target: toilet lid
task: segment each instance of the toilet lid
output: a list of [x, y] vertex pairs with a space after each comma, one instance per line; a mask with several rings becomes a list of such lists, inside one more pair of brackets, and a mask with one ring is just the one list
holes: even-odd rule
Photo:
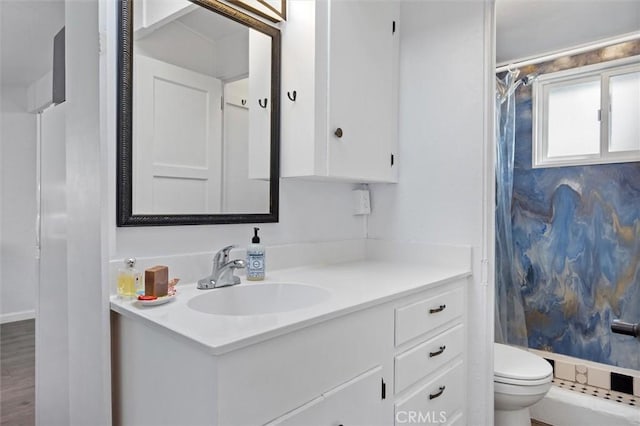
[[553, 372], [552, 366], [543, 358], [528, 351], [511, 346], [495, 343], [494, 346], [494, 377], [497, 382], [501, 379], [524, 381], [537, 381], [550, 377]]

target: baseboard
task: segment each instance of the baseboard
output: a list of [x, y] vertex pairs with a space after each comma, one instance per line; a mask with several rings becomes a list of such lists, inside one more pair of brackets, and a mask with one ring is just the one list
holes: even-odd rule
[[35, 310], [27, 310], [29, 311], [24, 311], [2, 314], [0, 314], [0, 324], [8, 323], [13, 322], [31, 319], [35, 319]]

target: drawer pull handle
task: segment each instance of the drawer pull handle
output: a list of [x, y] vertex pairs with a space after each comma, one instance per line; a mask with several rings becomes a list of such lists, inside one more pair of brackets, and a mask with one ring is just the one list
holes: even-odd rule
[[433, 308], [429, 309], [429, 313], [432, 314], [442, 312], [446, 307], [446, 305], [442, 304], [444, 305], [441, 305], [437, 308]]
[[437, 393], [433, 394], [429, 394], [429, 399], [431, 400], [440, 397], [443, 393], [445, 389], [445, 386], [441, 386], [440, 388], [439, 386], [439, 390]]
[[444, 346], [440, 346], [438, 351], [434, 352], [429, 352], [429, 356], [430, 358], [433, 357], [440, 355], [445, 351], [446, 347], [446, 346], [442, 345]]

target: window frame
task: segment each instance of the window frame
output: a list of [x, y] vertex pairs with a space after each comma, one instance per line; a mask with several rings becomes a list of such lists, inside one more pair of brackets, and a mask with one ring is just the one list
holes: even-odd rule
[[[532, 95], [533, 132], [532, 139], [532, 168], [539, 168], [576, 166], [640, 161], [640, 149], [628, 151], [609, 151], [610, 139], [611, 104], [610, 89], [610, 79], [615, 76], [640, 72], [640, 56], [629, 57], [542, 75], [533, 82]], [[559, 156], [548, 157], [548, 93], [550, 88], [561, 86], [570, 83], [579, 83], [600, 80], [600, 118], [599, 153], [595, 154]]]

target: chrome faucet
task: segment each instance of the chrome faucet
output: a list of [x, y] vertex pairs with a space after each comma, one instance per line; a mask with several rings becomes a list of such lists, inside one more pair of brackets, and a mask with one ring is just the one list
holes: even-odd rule
[[213, 266], [211, 275], [199, 280], [197, 286], [198, 289], [210, 289], [240, 284], [240, 278], [234, 275], [235, 269], [245, 268], [245, 260], [237, 259], [229, 261], [229, 251], [236, 246], [231, 245], [223, 248], [215, 254], [213, 261]]

